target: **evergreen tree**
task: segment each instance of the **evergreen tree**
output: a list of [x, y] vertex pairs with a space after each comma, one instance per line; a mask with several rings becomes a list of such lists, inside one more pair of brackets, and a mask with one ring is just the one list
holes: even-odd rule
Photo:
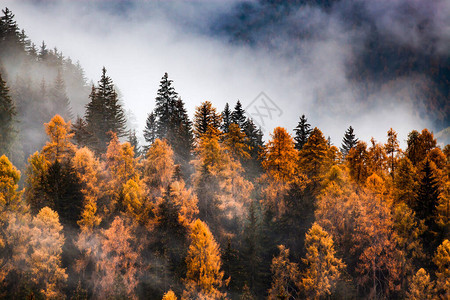
[[347, 155], [350, 150], [351, 149], [355, 147], [358, 141], [358, 140], [355, 136], [352, 126], [350, 126], [345, 133], [345, 136], [344, 134], [342, 145], [340, 150], [344, 157], [347, 156]]
[[62, 116], [65, 120], [69, 120], [73, 119], [73, 115], [71, 107], [69, 98], [67, 96], [65, 83], [63, 78], [61, 69], [59, 69], [53, 85], [49, 93], [49, 96], [52, 109], [52, 114], [58, 114]]
[[106, 70], [103, 66], [102, 75], [97, 87], [93, 86], [90, 96], [91, 101], [86, 105], [86, 114], [85, 118], [87, 123], [87, 129], [93, 135], [92, 148], [98, 153], [104, 153], [109, 139], [108, 131], [114, 132], [120, 137], [125, 135], [126, 131], [125, 130], [126, 123], [124, 111], [120, 103], [112, 81], [110, 77], [106, 75]]
[[20, 38], [19, 36], [20, 32], [16, 22], [14, 19], [15, 17], [13, 13], [7, 8], [2, 9], [3, 14], [0, 18], [0, 53], [4, 54], [8, 53], [9, 55], [14, 50], [16, 46], [20, 45]]
[[177, 100], [178, 95], [172, 85], [173, 81], [168, 79], [168, 75], [169, 74], [165, 73], [160, 82], [160, 86], [157, 92], [155, 111], [155, 115], [157, 119], [157, 127], [158, 139], [166, 138], [171, 128], [172, 115], [175, 111], [175, 104]]
[[2, 80], [2, 75], [0, 74], [0, 131], [0, 154], [4, 154], [11, 155], [11, 148], [13, 141], [15, 137], [15, 127], [14, 125], [15, 121], [15, 117], [17, 113], [14, 103], [9, 93], [9, 89], [6, 84], [6, 82]]
[[222, 113], [222, 123], [221, 128], [222, 132], [227, 133], [229, 127], [232, 122], [231, 118], [232, 114], [231, 109], [230, 111], [229, 105], [230, 104], [226, 103], [225, 107]]
[[155, 140], [157, 137], [157, 128], [156, 117], [153, 111], [152, 113], [149, 113], [147, 118], [146, 121], [146, 125], [144, 131], [144, 138], [147, 143], [149, 143], [144, 147], [145, 153], [151, 145]]
[[88, 130], [86, 121], [82, 118], [78, 116], [75, 121], [72, 125], [72, 129], [71, 131], [73, 134], [73, 139], [76, 145], [80, 147], [88, 146], [89, 145], [92, 138], [91, 134]]
[[300, 118], [299, 122], [296, 128], [294, 129], [295, 133], [295, 138], [294, 136], [295, 144], [295, 148], [299, 151], [301, 150], [306, 143], [312, 130], [310, 125], [307, 121], [307, 119], [304, 114], [303, 114]]
[[73, 227], [77, 227], [77, 222], [80, 218], [83, 205], [83, 195], [81, 191], [82, 187], [80, 182], [74, 169], [69, 162], [60, 162], [57, 160], [52, 164], [50, 165], [47, 172], [42, 179], [41, 184], [42, 192], [45, 198], [44, 203], [40, 203], [40, 207], [34, 208], [35, 210], [43, 207], [48, 206], [58, 212], [62, 223]]
[[128, 139], [128, 143], [132, 146], [135, 154], [135, 158], [140, 156], [141, 154], [140, 149], [136, 135], [136, 133], [135, 129], [133, 129], [129, 131]]
[[242, 129], [244, 128], [246, 120], [245, 114], [245, 110], [243, 109], [241, 104], [239, 100], [238, 100], [231, 115], [231, 122], [237, 124]]

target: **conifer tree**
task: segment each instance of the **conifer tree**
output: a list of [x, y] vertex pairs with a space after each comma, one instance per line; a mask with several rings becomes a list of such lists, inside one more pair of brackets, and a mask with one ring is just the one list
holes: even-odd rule
[[369, 175], [368, 162], [368, 158], [367, 147], [366, 143], [362, 141], [358, 141], [355, 147], [351, 149], [346, 157], [346, 159], [350, 172], [350, 176], [355, 182], [360, 183], [364, 183]]
[[213, 107], [211, 102], [205, 100], [200, 106], [196, 108], [193, 125], [194, 127], [194, 133], [196, 138], [199, 139], [206, 135], [210, 137], [213, 136], [219, 136], [220, 132], [221, 115], [217, 113], [215, 108]]
[[304, 114], [300, 117], [300, 118], [299, 122], [297, 126], [294, 130], [295, 132], [295, 136], [294, 138], [295, 142], [295, 146], [298, 151], [300, 151], [306, 143], [312, 130], [310, 125], [307, 121], [307, 119]]
[[245, 160], [250, 159], [249, 148], [246, 142], [247, 138], [244, 132], [242, 132], [238, 125], [234, 123], [231, 123], [228, 129], [228, 132], [224, 134], [224, 139], [223, 143], [230, 152], [235, 159], [240, 160]]
[[344, 137], [343, 138], [342, 145], [340, 150], [344, 157], [346, 157], [349, 151], [354, 147], [355, 147], [358, 141], [358, 140], [355, 136], [352, 126], [350, 126], [345, 133]]
[[53, 298], [55, 299], [63, 297], [63, 288], [67, 278], [66, 270], [61, 267], [61, 258], [64, 241], [64, 236], [62, 232], [63, 226], [60, 224], [57, 212], [53, 211], [48, 207], [43, 207], [33, 219], [33, 226], [30, 244], [32, 251], [29, 258], [31, 264], [30, 273], [33, 282], [37, 285], [39, 292], [43, 294], [44, 298]]
[[173, 80], [168, 79], [168, 75], [169, 74], [165, 73], [160, 82], [159, 88], [157, 92], [155, 111], [155, 115], [157, 119], [157, 128], [158, 138], [162, 139], [166, 138], [171, 128], [171, 124], [172, 115], [175, 111], [175, 102], [177, 101], [178, 95], [173, 86], [172, 87]]
[[91, 134], [88, 130], [86, 121], [84, 119], [79, 116], [78, 115], [75, 121], [72, 125], [72, 129], [71, 131], [73, 134], [73, 139], [75, 143], [78, 147], [82, 147], [90, 145], [92, 139], [92, 135]]
[[19, 33], [20, 35], [19, 29], [15, 20], [14, 21], [15, 16], [7, 7], [4, 9], [2, 9], [3, 16], [0, 17], [0, 53], [11, 53], [12, 50], [13, 52], [16, 46], [20, 45], [19, 40], [20, 42]]
[[304, 173], [312, 181], [313, 185], [313, 191], [317, 187], [319, 182], [329, 166], [330, 162], [328, 155], [328, 148], [327, 143], [322, 133], [316, 126], [312, 131], [309, 137], [307, 143], [303, 147], [299, 154], [300, 156], [299, 166]]
[[229, 127], [232, 122], [231, 117], [232, 113], [229, 107], [229, 104], [227, 103], [226, 102], [225, 107], [222, 113], [222, 123], [221, 128], [222, 132], [227, 133]]
[[242, 105], [239, 100], [238, 100], [231, 115], [231, 123], [234, 123], [238, 125], [239, 127], [239, 128], [243, 129], [245, 125], [246, 119], [245, 115], [245, 111], [242, 107]]
[[5, 154], [10, 155], [12, 150], [11, 147], [13, 143], [15, 136], [15, 117], [17, 113], [16, 110], [15, 105], [10, 95], [9, 89], [5, 82], [2, 78], [2, 74], [0, 74], [0, 132], [0, 154]]
[[128, 142], [133, 148], [135, 154], [135, 158], [139, 157], [141, 153], [139, 145], [136, 134], [136, 130], [134, 129], [133, 129], [129, 131], [128, 140], [127, 140]]
[[315, 222], [306, 235], [305, 246], [307, 252], [306, 257], [303, 261], [307, 267], [307, 268], [302, 277], [300, 285], [308, 299], [317, 299], [332, 294], [341, 273], [345, 266], [341, 259], [335, 257], [336, 252], [334, 248], [334, 243], [332, 238], [321, 226], [316, 223]]
[[197, 297], [201, 295], [215, 299], [226, 296], [218, 290], [224, 285], [223, 278], [224, 272], [220, 270], [222, 265], [219, 246], [215, 240], [208, 227], [205, 223], [198, 219], [192, 224], [191, 233], [191, 242], [186, 259], [187, 266], [186, 281], [186, 289], [182, 297]]
[[108, 132], [113, 132], [120, 137], [124, 136], [126, 133], [125, 129], [126, 125], [126, 121], [124, 112], [119, 100], [112, 81], [110, 77], [106, 75], [106, 70], [104, 66], [102, 70], [102, 75], [97, 87], [93, 86], [90, 96], [91, 101], [87, 104], [85, 117], [87, 124], [87, 130], [93, 135], [92, 148], [98, 153], [104, 153], [109, 139]]
[[397, 159], [395, 156], [395, 154], [400, 152], [399, 142], [397, 137], [397, 133], [391, 128], [388, 132], [388, 138], [387, 142], [385, 146], [386, 153], [388, 157], [388, 164], [390, 169], [390, 173], [393, 179], [395, 179], [395, 171], [397, 163]]
[[49, 92], [50, 102], [52, 106], [52, 114], [58, 114], [62, 116], [65, 120], [69, 120], [73, 119], [73, 115], [71, 106], [70, 101], [67, 95], [66, 90], [66, 86], [63, 78], [61, 69], [58, 69], [58, 72], [52, 87]]
[[148, 144], [144, 147], [145, 151], [146, 152], [150, 146], [155, 140], [157, 137], [157, 128], [156, 117], [153, 111], [152, 113], [149, 113], [147, 118], [146, 121], [146, 125], [144, 131], [144, 138], [145, 140]]
[[296, 292], [295, 288], [295, 284], [297, 280], [298, 274], [298, 266], [290, 261], [289, 256], [289, 249], [286, 249], [284, 245], [278, 245], [279, 252], [279, 256], [273, 258], [271, 266], [272, 276], [272, 283], [271, 287], [268, 292], [268, 299], [272, 300], [279, 299], [283, 299], [288, 300], [295, 296]]

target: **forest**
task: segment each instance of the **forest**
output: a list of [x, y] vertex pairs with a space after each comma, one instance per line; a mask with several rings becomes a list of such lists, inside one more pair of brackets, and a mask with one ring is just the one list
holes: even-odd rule
[[[154, 109], [149, 111], [144, 132], [145, 143], [140, 143], [135, 130], [131, 130], [116, 86], [104, 67], [97, 82], [89, 86], [81, 65], [64, 56], [58, 49], [49, 50], [44, 42], [38, 48], [18, 26], [11, 11], [5, 8], [0, 19], [0, 298], [9, 299], [450, 299], [450, 145], [440, 145], [430, 129], [411, 130], [403, 150], [394, 128], [389, 130], [384, 141], [357, 139], [357, 129], [351, 126], [344, 132], [341, 146], [333, 145], [322, 131], [300, 112], [296, 128], [275, 128], [266, 142], [260, 129], [246, 113], [240, 101], [219, 109], [210, 101], [199, 102], [192, 119], [168, 74], [163, 74], [154, 98]], [[32, 80], [40, 74], [48, 74], [39, 81]]]

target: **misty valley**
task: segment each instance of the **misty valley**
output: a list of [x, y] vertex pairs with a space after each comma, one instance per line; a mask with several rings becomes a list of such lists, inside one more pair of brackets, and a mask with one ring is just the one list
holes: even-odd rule
[[[381, 140], [363, 140], [358, 134], [358, 126], [349, 126], [335, 145], [320, 123], [312, 124], [307, 112], [297, 111], [294, 128], [276, 126], [266, 133], [238, 99], [219, 108], [213, 101], [197, 101], [195, 111], [189, 112], [186, 103], [176, 89], [177, 85], [168, 73], [163, 73], [149, 105], [145, 124], [134, 126], [132, 113], [125, 109], [124, 98], [106, 66], [98, 70], [98, 78], [88, 79], [80, 62], [74, 62], [57, 48], [49, 49], [44, 41], [38, 47], [19, 26], [13, 11], [4, 7], [0, 19], [0, 299], [389, 299], [450, 299], [450, 146], [444, 132], [448, 132], [448, 59], [431, 71], [421, 71], [422, 63], [409, 64], [424, 74], [432, 73], [426, 103], [410, 101], [436, 122], [429, 128], [410, 128], [403, 142], [395, 128], [390, 128]], [[325, 13], [339, 8], [339, 1], [295, 1], [235, 1], [236, 16], [228, 10], [223, 27], [235, 34], [231, 42], [247, 41], [251, 44], [256, 32], [266, 27], [265, 17], [276, 13], [275, 23], [292, 14], [293, 8], [306, 9], [316, 7]], [[382, 71], [362, 65], [368, 61], [353, 62], [364, 71], [347, 74], [354, 79], [365, 74], [375, 82], [406, 71], [392, 50], [389, 56], [380, 55], [374, 65], [386, 63]], [[307, 25], [298, 33], [308, 39]], [[420, 56], [405, 50], [407, 59]]]

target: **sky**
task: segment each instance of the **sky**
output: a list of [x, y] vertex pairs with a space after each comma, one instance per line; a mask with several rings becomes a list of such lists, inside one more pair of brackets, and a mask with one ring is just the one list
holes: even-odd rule
[[[49, 48], [57, 47], [67, 57], [80, 62], [89, 81], [98, 82], [103, 65], [120, 91], [125, 108], [134, 114], [133, 126], [141, 133], [147, 116], [154, 108], [154, 101], [161, 77], [167, 72], [192, 118], [196, 105], [209, 100], [221, 112], [227, 101], [232, 108], [238, 99], [261, 127], [267, 140], [274, 127], [281, 126], [292, 132], [302, 114], [306, 116], [313, 127], [317, 126], [335, 145], [340, 146], [345, 130], [351, 125], [359, 139], [369, 142], [371, 136], [384, 144], [387, 132], [392, 126], [398, 133], [403, 148], [409, 131], [432, 126], [432, 120], [420, 116], [411, 102], [398, 100], [398, 93], [415, 93], [410, 87], [419, 82], [427, 82], [420, 75], [402, 76], [392, 81], [388, 88], [382, 89], [361, 100], [361, 91], [367, 83], [348, 80], [348, 65], [355, 57], [367, 34], [364, 29], [351, 29], [340, 13], [331, 12], [325, 7], [306, 6], [282, 8], [289, 11], [262, 10], [256, 1], [103, 1], [13, 1], [7, 0], [2, 3], [12, 10], [20, 27], [24, 29], [32, 41], [39, 45], [44, 39]], [[408, 29], [412, 22], [424, 17], [420, 15], [405, 22], [395, 14], [397, 8], [385, 0], [380, 0], [366, 10], [378, 28], [401, 43], [410, 43], [411, 47], [422, 48], [423, 36]], [[449, 20], [444, 19], [450, 5], [437, 5], [426, 8], [433, 13], [431, 32], [437, 41], [434, 51], [444, 53], [449, 50], [450, 32]], [[415, 8], [420, 8], [423, 2], [414, 0]], [[252, 19], [255, 15], [264, 17]]]

